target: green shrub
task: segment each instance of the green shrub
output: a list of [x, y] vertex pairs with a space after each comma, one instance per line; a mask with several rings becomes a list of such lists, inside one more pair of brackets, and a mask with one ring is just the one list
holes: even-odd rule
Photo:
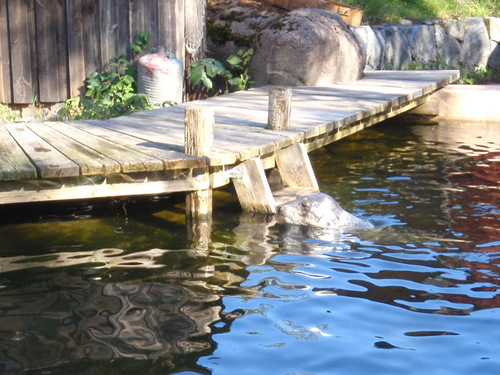
[[418, 20], [444, 18], [450, 19], [455, 18], [463, 18], [473, 16], [480, 16], [484, 17], [489, 16], [500, 17], [500, 1], [496, 0], [342, 0], [343, 3], [358, 7], [363, 10], [363, 22], [370, 24], [393, 23], [399, 22], [403, 19]]
[[461, 75], [460, 79], [455, 83], [459, 84], [477, 84], [496, 83], [500, 83], [500, 69], [495, 70], [483, 67], [472, 71], [461, 71]]
[[226, 93], [248, 89], [252, 86], [253, 82], [251, 75], [251, 68], [249, 68], [249, 64], [254, 52], [253, 48], [246, 50], [239, 50], [236, 55], [231, 55], [226, 59], [227, 67], [221, 62], [212, 58], [204, 58], [197, 61], [190, 65], [187, 70], [187, 79], [188, 83], [187, 87], [189, 100], [200, 99]]
[[12, 111], [9, 106], [4, 104], [0, 103], [0, 123], [2, 122], [9, 123], [18, 121], [21, 117], [21, 115]]
[[134, 41], [129, 47], [133, 55], [132, 59], [126, 59], [126, 52], [122, 52], [117, 56], [113, 57], [105, 66], [102, 72], [94, 72], [85, 80], [86, 90], [83, 98], [78, 97], [70, 99], [64, 104], [59, 112], [59, 119], [86, 119], [93, 118], [104, 119], [127, 114], [138, 110], [151, 108], [148, 100], [145, 95], [137, 93], [137, 71], [133, 64], [134, 57], [144, 52], [149, 42], [149, 33], [139, 33]]
[[250, 62], [254, 52], [253, 47], [245, 51], [243, 50], [239, 50], [236, 55], [232, 55], [228, 57], [226, 61], [230, 66], [230, 68], [233, 72], [233, 78], [229, 79], [229, 83], [234, 91], [238, 91], [247, 89], [251, 87], [254, 82], [251, 76], [253, 69], [249, 67]]

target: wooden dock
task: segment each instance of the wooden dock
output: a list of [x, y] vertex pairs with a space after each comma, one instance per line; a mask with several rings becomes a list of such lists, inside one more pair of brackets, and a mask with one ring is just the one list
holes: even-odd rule
[[[269, 95], [267, 86], [170, 107], [138, 112], [128, 116], [106, 120], [5, 124], [0, 126], [0, 204], [6, 204], [107, 197], [162, 194], [176, 192], [208, 192], [233, 180], [244, 209], [268, 212], [273, 212], [283, 192], [270, 195], [269, 186], [264, 186], [264, 199], [260, 193], [248, 190], [248, 184], [253, 184], [263, 171], [278, 166], [285, 186], [292, 190], [318, 190], [312, 170], [306, 171], [312, 177], [304, 183], [304, 168], [309, 168], [307, 153], [381, 121], [414, 108], [426, 102], [430, 94], [456, 80], [459, 75], [459, 71], [370, 71], [360, 81], [317, 87], [293, 87], [290, 123], [289, 129], [279, 131], [267, 129]], [[203, 156], [185, 154], [186, 108], [210, 108], [214, 111], [215, 129], [210, 151]], [[210, 213], [211, 200], [208, 196], [206, 204]]]

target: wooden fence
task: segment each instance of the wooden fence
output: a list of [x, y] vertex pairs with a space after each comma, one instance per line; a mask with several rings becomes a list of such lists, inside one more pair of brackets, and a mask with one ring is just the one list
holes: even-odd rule
[[[81, 93], [84, 88], [84, 80], [91, 73], [100, 69], [112, 57], [125, 50], [134, 39], [138, 32], [149, 32], [151, 37], [149, 46], [163, 45], [185, 62], [185, 46], [186, 34], [190, 34], [189, 25], [195, 24], [192, 15], [186, 16], [190, 9], [195, 9], [200, 0], [0, 0], [0, 103], [19, 104], [62, 102]], [[195, 16], [204, 17], [204, 13], [199, 12]], [[192, 54], [195, 49], [191, 47], [187, 50]]]

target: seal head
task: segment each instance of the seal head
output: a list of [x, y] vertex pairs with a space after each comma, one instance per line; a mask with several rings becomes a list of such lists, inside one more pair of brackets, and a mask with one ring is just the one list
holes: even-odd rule
[[297, 199], [286, 203], [278, 207], [278, 222], [298, 225], [309, 226], [332, 229], [366, 229], [375, 228], [372, 224], [349, 213], [342, 208], [333, 198], [326, 194], [322, 193], [313, 193], [297, 198]]

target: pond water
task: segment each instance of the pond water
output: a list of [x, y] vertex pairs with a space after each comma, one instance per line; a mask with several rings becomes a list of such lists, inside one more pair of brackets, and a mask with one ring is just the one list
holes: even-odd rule
[[182, 197], [85, 202], [1, 208], [0, 239], [0, 373], [5, 374], [419, 374], [498, 374], [500, 367], [500, 192], [500, 125], [477, 124], [420, 125], [403, 122], [381, 124], [310, 154], [322, 191], [332, 195], [347, 210], [372, 222], [376, 229], [344, 233], [275, 224], [266, 217], [242, 215], [231, 187], [218, 193], [211, 243], [193, 249], [184, 222]]

